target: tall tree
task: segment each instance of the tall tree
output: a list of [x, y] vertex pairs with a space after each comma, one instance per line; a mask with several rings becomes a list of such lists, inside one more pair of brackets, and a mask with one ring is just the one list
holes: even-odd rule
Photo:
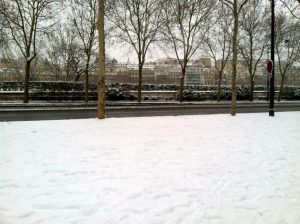
[[254, 77], [257, 71], [259, 65], [268, 45], [269, 40], [267, 30], [268, 32], [267, 14], [264, 6], [261, 0], [251, 0], [249, 4], [244, 7], [241, 12], [241, 29], [239, 43], [239, 50], [247, 66], [250, 80], [250, 101], [253, 101], [254, 85]]
[[217, 74], [217, 84], [218, 86], [217, 101], [220, 102], [221, 96], [221, 87], [223, 76], [224, 70], [230, 59], [232, 52], [232, 35], [231, 37], [232, 29], [232, 24], [233, 20], [231, 16], [230, 17], [230, 12], [224, 4], [221, 4], [220, 8], [217, 11], [216, 20], [214, 24], [214, 29], [209, 30], [207, 37], [205, 38], [204, 49], [207, 54], [213, 59], [215, 63], [215, 67]]
[[165, 38], [166, 42], [170, 44], [173, 48], [181, 68], [182, 78], [181, 76], [179, 95], [179, 101], [182, 102], [183, 100], [183, 93], [186, 74], [187, 65], [192, 56], [193, 56], [203, 42], [202, 41], [209, 28], [209, 23], [208, 19], [210, 14], [215, 6], [214, 1], [208, 0], [172, 0], [166, 2], [163, 8], [164, 18], [164, 29], [162, 29], [162, 33]]
[[84, 56], [85, 65], [81, 73], [79, 73], [79, 77], [84, 71], [85, 77], [85, 102], [88, 102], [89, 90], [89, 69], [95, 68], [91, 64], [91, 57], [95, 52], [97, 48], [97, 31], [98, 9], [98, 0], [72, 0], [72, 21], [74, 24], [76, 33], [78, 36], [82, 46], [85, 57]]
[[106, 19], [116, 28], [113, 36], [122, 41], [127, 43], [132, 46], [137, 56], [138, 60], [138, 102], [141, 102], [142, 96], [141, 97], [143, 65], [144, 66], [148, 50], [150, 45], [156, 41], [156, 37], [159, 29], [161, 25], [161, 8], [162, 0], [110, 0], [111, 9], [109, 14]]
[[277, 34], [276, 39], [275, 50], [277, 57], [278, 61], [277, 66], [281, 77], [280, 88], [278, 97], [278, 101], [280, 101], [283, 95], [283, 87], [288, 73], [291, 68], [295, 63], [295, 62], [299, 61], [300, 55], [300, 20], [293, 20], [282, 14], [278, 15], [276, 23], [276, 32]]
[[98, 0], [98, 27], [99, 47], [99, 71], [98, 92], [98, 118], [100, 119], [104, 119], [106, 115], [105, 108], [105, 34], [104, 27], [105, 7], [105, 0]]
[[23, 102], [28, 103], [29, 94], [29, 90], [30, 68], [32, 60], [35, 58], [37, 53], [36, 46], [38, 35], [40, 33], [48, 31], [50, 26], [52, 17], [51, 10], [57, 0], [0, 0], [1, 13], [9, 29], [13, 39], [26, 61], [25, 69], [24, 92], [24, 97]]
[[242, 9], [248, 1], [249, 0], [241, 0], [243, 1], [235, 0], [219, 0], [231, 9], [234, 20], [233, 34], [232, 41], [233, 52], [232, 53], [232, 90], [231, 111], [231, 115], [235, 116], [237, 111], [237, 104], [236, 100], [237, 92], [236, 84], [237, 68], [238, 46], [238, 42], [239, 26], [239, 16]]

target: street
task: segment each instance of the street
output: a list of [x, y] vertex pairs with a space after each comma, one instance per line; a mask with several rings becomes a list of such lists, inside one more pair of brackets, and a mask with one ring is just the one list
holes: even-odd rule
[[[200, 105], [196, 104], [194, 105], [163, 105], [141, 106], [107, 106], [106, 110], [107, 118], [118, 117], [135, 117], [158, 116], [169, 116], [190, 115], [213, 114], [223, 114], [230, 113], [230, 105], [220, 105], [216, 104], [210, 105]], [[49, 108], [9, 110], [0, 110], [0, 121], [22, 121], [45, 120], [77, 119], [88, 118], [95, 118], [97, 115], [96, 107], [90, 107], [86, 108]], [[242, 104], [238, 106], [238, 113], [254, 113], [263, 112], [268, 113], [268, 104]], [[275, 117], [277, 112], [290, 111], [300, 111], [300, 103], [290, 104], [279, 104], [275, 106]]]

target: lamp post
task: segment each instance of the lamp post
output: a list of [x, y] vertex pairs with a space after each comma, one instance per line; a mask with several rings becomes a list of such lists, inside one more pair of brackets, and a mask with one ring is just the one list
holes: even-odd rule
[[271, 0], [271, 61], [273, 62], [273, 66], [272, 73], [270, 80], [270, 101], [269, 112], [269, 116], [273, 116], [275, 115], [274, 102], [274, 88], [275, 70], [275, 0]]

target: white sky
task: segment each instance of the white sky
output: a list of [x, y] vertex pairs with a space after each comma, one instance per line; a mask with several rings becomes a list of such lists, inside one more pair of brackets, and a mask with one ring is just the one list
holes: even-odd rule
[[[129, 58], [129, 62], [134, 63], [138, 63], [136, 52], [134, 51], [133, 47], [127, 44], [122, 44], [124, 45], [118, 44], [113, 44], [108, 42], [106, 45], [106, 51], [111, 58], [115, 58], [120, 62], [127, 62]], [[160, 47], [156, 45], [151, 45], [147, 53], [146, 62], [151, 62], [155, 61], [160, 58], [164, 58], [169, 57], [176, 58], [176, 55], [173, 49], [164, 49], [164, 50]], [[198, 58], [205, 55], [203, 51], [202, 53], [200, 49], [199, 49], [194, 55], [192, 58]]]

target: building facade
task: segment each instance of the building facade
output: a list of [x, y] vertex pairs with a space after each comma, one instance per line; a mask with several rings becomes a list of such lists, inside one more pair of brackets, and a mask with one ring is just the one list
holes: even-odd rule
[[[168, 84], [179, 85], [182, 77], [182, 69], [176, 58], [161, 58], [154, 62], [144, 64], [143, 71], [142, 82], [145, 84]], [[217, 85], [218, 81], [218, 73], [212, 58], [199, 58], [194, 60], [190, 60], [186, 70], [185, 85]], [[120, 63], [114, 59], [106, 61], [106, 83], [117, 83], [138, 84], [138, 65], [130, 63]], [[31, 68], [31, 81], [74, 81], [75, 75], [68, 78], [63, 73], [65, 67], [55, 69], [55, 66], [51, 65], [46, 61], [35, 59]], [[0, 59], [0, 81], [24, 81], [24, 67], [25, 63], [22, 59], [18, 60], [10, 59]], [[240, 60], [237, 65], [237, 85], [250, 85], [250, 77], [247, 65], [244, 61]], [[300, 64], [291, 67], [286, 76], [285, 85], [293, 85], [300, 86]], [[269, 77], [266, 71], [265, 63], [261, 63], [257, 68], [254, 80], [254, 85], [267, 85]], [[230, 60], [225, 67], [223, 73], [221, 85], [231, 85], [232, 74], [232, 65]], [[89, 71], [89, 81], [92, 83], [97, 83], [99, 78], [97, 64], [95, 64]], [[276, 69], [275, 84], [280, 86], [281, 78], [278, 69]], [[79, 79], [84, 82], [84, 72]], [[215, 63], [221, 63], [219, 60]]]

